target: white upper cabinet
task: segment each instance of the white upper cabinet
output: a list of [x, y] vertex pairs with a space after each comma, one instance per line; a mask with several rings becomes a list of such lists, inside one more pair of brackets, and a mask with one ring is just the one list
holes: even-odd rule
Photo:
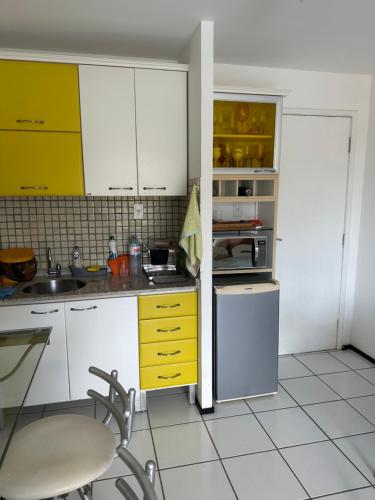
[[79, 73], [81, 109], [83, 152], [86, 194], [96, 196], [128, 195], [137, 196], [137, 172], [136, 149], [134, 73], [134, 69], [117, 67], [95, 66], [79, 66]]
[[79, 66], [83, 152], [86, 195], [113, 196], [145, 196], [168, 195], [175, 196], [187, 194], [187, 105], [186, 72], [176, 71], [98, 66]]
[[135, 69], [137, 132], [139, 195], [187, 195], [187, 101], [186, 72], [140, 69]]

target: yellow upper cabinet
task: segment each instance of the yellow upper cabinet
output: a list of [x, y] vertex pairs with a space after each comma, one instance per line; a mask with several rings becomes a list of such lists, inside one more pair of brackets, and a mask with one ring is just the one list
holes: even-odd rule
[[46, 133], [27, 131], [0, 131], [0, 172], [1, 176], [0, 189], [0, 196], [71, 196], [84, 194], [81, 143], [80, 134], [68, 132], [44, 132]]
[[80, 132], [80, 118], [78, 72], [77, 66], [70, 64], [0, 60], [0, 129], [15, 130], [61, 131]]

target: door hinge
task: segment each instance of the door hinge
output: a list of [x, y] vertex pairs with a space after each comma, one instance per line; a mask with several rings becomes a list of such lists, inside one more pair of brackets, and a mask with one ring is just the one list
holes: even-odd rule
[[342, 238], [342, 246], [344, 246], [345, 242], [345, 233], [343, 233]]
[[351, 151], [351, 147], [352, 139], [353, 138], [349, 137], [348, 142], [348, 153], [352, 152]]
[[336, 330], [338, 333], [339, 329], [339, 319], [337, 319], [336, 326]]

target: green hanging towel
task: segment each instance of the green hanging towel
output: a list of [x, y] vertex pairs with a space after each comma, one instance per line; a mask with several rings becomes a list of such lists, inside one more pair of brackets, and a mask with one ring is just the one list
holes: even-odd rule
[[187, 255], [186, 264], [188, 271], [195, 277], [197, 276], [202, 258], [202, 243], [201, 222], [199, 208], [197, 198], [197, 188], [194, 184], [192, 191], [188, 208], [180, 238], [179, 245], [183, 248]]

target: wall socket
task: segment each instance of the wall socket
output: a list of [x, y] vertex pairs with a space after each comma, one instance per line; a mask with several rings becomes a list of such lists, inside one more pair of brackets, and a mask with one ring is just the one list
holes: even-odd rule
[[134, 204], [134, 210], [133, 208], [134, 218], [136, 220], [142, 220], [144, 217], [144, 208], [143, 204]]

